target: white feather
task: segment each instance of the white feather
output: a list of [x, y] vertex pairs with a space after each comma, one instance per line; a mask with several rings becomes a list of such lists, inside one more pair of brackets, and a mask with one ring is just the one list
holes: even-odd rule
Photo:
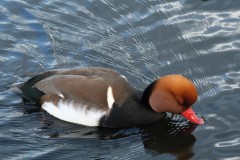
[[63, 99], [64, 97], [62, 93], [61, 92], [58, 96], [62, 97]]
[[107, 90], [107, 101], [109, 109], [111, 109], [115, 101], [114, 97], [113, 96], [112, 88], [110, 85]]
[[53, 104], [55, 103], [49, 102], [44, 102], [42, 106], [42, 108], [48, 112], [50, 114], [55, 117], [65, 121], [80, 124], [90, 126], [98, 126], [99, 124], [99, 122], [102, 116], [103, 116], [108, 112], [104, 111], [95, 109], [87, 109], [87, 106], [83, 104], [79, 103], [75, 103], [72, 101], [66, 101], [60, 100], [57, 105], [57, 106]]
[[127, 78], [123, 75], [121, 75], [121, 77], [128, 81]]

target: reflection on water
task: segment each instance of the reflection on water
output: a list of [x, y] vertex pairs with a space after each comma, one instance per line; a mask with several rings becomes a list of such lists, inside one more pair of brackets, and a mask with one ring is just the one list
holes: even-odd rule
[[196, 138], [191, 134], [194, 130], [196, 126], [187, 124], [183, 125], [174, 123], [170, 121], [163, 121], [165, 122], [160, 122], [155, 124], [151, 126], [146, 127], [143, 131], [143, 142], [145, 149], [149, 152], [154, 155], [159, 154], [163, 154], [167, 153], [175, 156], [175, 159], [181, 160], [188, 159], [192, 158], [194, 155], [194, 153], [192, 149], [195, 142], [196, 142]]
[[[73, 140], [82, 141], [86, 142], [86, 140], [93, 141], [98, 141], [98, 143], [103, 143], [103, 146], [99, 147], [100, 149], [105, 147], [105, 145], [117, 145], [118, 150], [119, 145], [124, 146], [123, 151], [120, 150], [123, 157], [119, 157], [120, 159], [129, 158], [135, 158], [135, 152], [139, 154], [148, 154], [155, 157], [159, 155], [168, 154], [173, 155], [176, 159], [183, 160], [188, 159], [194, 156], [194, 153], [192, 149], [196, 139], [192, 133], [197, 126], [187, 123], [182, 123], [174, 121], [168, 118], [148, 126], [137, 127], [133, 128], [123, 129], [112, 129], [97, 127], [86, 127], [68, 123], [67, 122], [63, 122], [52, 117], [45, 113], [42, 113], [41, 120], [41, 134], [46, 138], [59, 141], [60, 140], [66, 141]], [[76, 144], [81, 147], [84, 144]], [[130, 140], [133, 144], [129, 144]], [[130, 152], [126, 152], [127, 149]]]
[[[174, 0], [170, 1], [145, 1], [90, 0], [82, 2], [76, 1], [44, 0], [36, 1], [2, 0], [0, 4], [0, 42], [1, 46], [0, 63], [0, 153], [2, 159], [32, 159], [33, 157], [43, 159], [61, 158], [70, 159], [90, 159], [207, 159], [238, 159], [240, 146], [239, 139], [240, 132], [239, 107], [239, 82], [240, 76], [239, 67], [240, 31], [239, 10], [240, 2], [235, 0], [221, 1], [221, 3], [215, 0], [207, 1]], [[125, 75], [132, 84], [141, 89], [158, 77], [168, 74], [179, 73], [193, 80], [199, 91], [199, 101], [192, 107], [207, 120], [203, 126], [192, 126], [187, 123], [179, 123], [169, 120], [147, 126], [118, 130], [85, 127], [62, 122], [33, 106], [21, 103], [21, 97], [11, 93], [8, 89], [12, 84], [22, 82], [37, 73], [56, 68], [72, 68], [85, 66], [100, 66], [113, 68]]]

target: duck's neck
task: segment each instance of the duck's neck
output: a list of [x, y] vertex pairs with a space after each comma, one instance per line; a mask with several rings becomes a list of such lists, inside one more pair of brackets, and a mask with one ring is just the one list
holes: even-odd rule
[[141, 101], [141, 103], [145, 105], [145, 106], [149, 106], [151, 109], [149, 102], [149, 98], [153, 89], [154, 89], [154, 85], [156, 84], [156, 79], [155, 81], [151, 83], [151, 84], [146, 87], [142, 94]]

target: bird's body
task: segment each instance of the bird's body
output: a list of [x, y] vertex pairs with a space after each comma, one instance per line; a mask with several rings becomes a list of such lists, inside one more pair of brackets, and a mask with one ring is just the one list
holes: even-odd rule
[[[161, 95], [166, 98], [170, 98], [163, 92], [156, 92], [156, 86], [160, 85], [159, 80], [154, 82], [143, 91], [137, 89], [128, 83], [127, 79], [116, 71], [110, 69], [97, 67], [87, 67], [85, 68], [76, 69], [54, 70], [40, 74], [30, 79], [19, 87], [23, 93], [24, 97], [39, 105], [50, 114], [65, 121], [90, 126], [100, 126], [113, 128], [128, 127], [153, 123], [165, 117], [165, 112], [167, 111], [164, 106], [159, 109], [157, 95], [161, 100]], [[187, 97], [193, 104], [196, 100], [194, 96], [189, 96]], [[163, 98], [161, 103], [165, 101]], [[195, 90], [191, 88], [188, 90]]]

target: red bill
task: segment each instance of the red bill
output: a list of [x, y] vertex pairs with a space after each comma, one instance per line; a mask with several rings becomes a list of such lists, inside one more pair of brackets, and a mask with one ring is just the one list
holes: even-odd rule
[[181, 113], [181, 115], [191, 122], [197, 124], [201, 125], [204, 124], [204, 120], [201, 118], [197, 117], [195, 113], [192, 109], [191, 107], [189, 108], [185, 111]]

